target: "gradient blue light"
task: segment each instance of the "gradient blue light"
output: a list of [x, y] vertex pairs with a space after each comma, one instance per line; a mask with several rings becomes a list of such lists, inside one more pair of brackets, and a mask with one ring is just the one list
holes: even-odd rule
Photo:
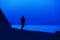
[[60, 11], [59, 3], [60, 5], [59, 0], [1, 0], [1, 7], [5, 14], [7, 18], [11, 24], [20, 24], [20, 17], [23, 15], [25, 15], [26, 19], [26, 24], [29, 25], [27, 24], [32, 25], [38, 25], [42, 24], [49, 25], [57, 25], [55, 24], [59, 25], [60, 23], [59, 19], [60, 20], [59, 16], [60, 12], [59, 9]]
[[[23, 14], [25, 17], [26, 18], [26, 25], [30, 25], [31, 27], [28, 27], [26, 30], [28, 29], [31, 30], [31, 28], [36, 31], [40, 31], [41, 30], [41, 31], [45, 31], [45, 32], [56, 32], [57, 30], [60, 30], [60, 26], [57, 25], [60, 25], [60, 0], [0, 0], [0, 7], [3, 11], [9, 22], [10, 22], [11, 25], [15, 25], [15, 26], [12, 26], [14, 28], [15, 27], [18, 28], [19, 30], [20, 26], [17, 26], [17, 25], [20, 25], [20, 19]], [[41, 29], [41, 25], [43, 25], [43, 29]], [[47, 29], [50, 28], [49, 30], [44, 30], [44, 29]], [[44, 27], [49, 26], [47, 28]], [[34, 27], [32, 25], [35, 25]], [[52, 27], [52, 30], [51, 30]], [[56, 27], [58, 27], [56, 28]], [[36, 25], [37, 25], [37, 26]], [[39, 25], [39, 26], [38, 26]], [[26, 27], [25, 28], [26, 28]], [[51, 28], [50, 28], [51, 27]]]

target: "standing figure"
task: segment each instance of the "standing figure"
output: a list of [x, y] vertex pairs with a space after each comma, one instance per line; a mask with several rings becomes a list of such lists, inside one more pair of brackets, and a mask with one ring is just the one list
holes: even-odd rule
[[21, 18], [21, 26], [22, 32], [25, 24], [25, 19], [24, 14]]

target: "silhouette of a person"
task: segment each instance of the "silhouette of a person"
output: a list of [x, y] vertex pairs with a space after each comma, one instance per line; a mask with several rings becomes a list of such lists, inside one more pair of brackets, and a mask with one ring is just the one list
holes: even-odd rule
[[25, 19], [24, 14], [21, 18], [21, 24], [22, 28], [21, 26], [22, 32], [25, 24]]

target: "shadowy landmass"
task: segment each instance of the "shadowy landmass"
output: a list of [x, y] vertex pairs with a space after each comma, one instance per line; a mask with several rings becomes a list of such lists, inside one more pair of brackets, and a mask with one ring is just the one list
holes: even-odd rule
[[12, 28], [11, 27], [7, 19], [6, 18], [6, 17], [0, 8], [0, 30], [4, 29], [5, 30], [10, 29], [8, 28]]
[[6, 18], [6, 17], [2, 11], [0, 7], [0, 40], [4, 40], [8, 38], [6, 36], [9, 34], [7, 33], [11, 28], [11, 27], [7, 19]]
[[53, 34], [48, 33], [44, 32], [36, 32], [23, 30], [23, 33], [22, 30], [15, 29], [11, 28], [11, 26], [3, 13], [1, 9], [0, 10], [0, 40], [58, 40], [56, 39], [60, 40], [59, 39], [60, 36], [56, 36], [58, 35], [57, 34], [59, 35], [60, 31], [59, 33]]

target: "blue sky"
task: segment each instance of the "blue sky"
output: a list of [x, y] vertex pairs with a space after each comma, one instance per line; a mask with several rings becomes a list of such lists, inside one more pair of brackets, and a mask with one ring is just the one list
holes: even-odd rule
[[0, 0], [0, 6], [4, 13], [10, 23], [11, 24], [15, 24], [13, 25], [17, 24], [15, 25], [20, 24], [20, 19], [22, 15], [25, 15], [26, 20], [26, 24], [29, 25], [42, 25], [40, 24], [45, 25], [60, 25], [60, 15], [59, 17], [60, 13], [60, 8], [59, 3], [60, 5], [59, 1], [60, 2], [59, 0]]

